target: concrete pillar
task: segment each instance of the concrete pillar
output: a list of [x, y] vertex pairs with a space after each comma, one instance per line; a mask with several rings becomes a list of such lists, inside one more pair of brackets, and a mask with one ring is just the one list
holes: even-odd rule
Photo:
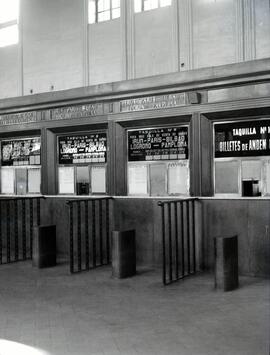
[[135, 234], [135, 230], [130, 230], [126, 231], [112, 231], [112, 273], [113, 277], [120, 278], [130, 277], [136, 275], [136, 249]]
[[215, 288], [220, 289], [224, 291], [229, 291], [237, 288], [239, 283], [238, 276], [238, 240], [236, 235], [231, 237], [217, 237], [214, 239], [215, 253]]
[[32, 265], [41, 268], [55, 266], [56, 264], [56, 225], [50, 225], [48, 226], [38, 226], [34, 227], [33, 238], [33, 254]]

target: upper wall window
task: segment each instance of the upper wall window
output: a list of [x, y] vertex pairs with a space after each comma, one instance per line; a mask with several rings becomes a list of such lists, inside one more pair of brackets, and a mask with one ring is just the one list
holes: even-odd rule
[[18, 27], [19, 5], [19, 0], [0, 0], [0, 47], [2, 47], [18, 43], [19, 36], [18, 31]]
[[89, 24], [97, 23], [98, 22], [102, 22], [118, 18], [120, 17], [120, 0], [89, 0], [88, 19]]
[[134, 0], [134, 9], [135, 13], [146, 11], [154, 9], [161, 7], [170, 6], [172, 2], [172, 0]]

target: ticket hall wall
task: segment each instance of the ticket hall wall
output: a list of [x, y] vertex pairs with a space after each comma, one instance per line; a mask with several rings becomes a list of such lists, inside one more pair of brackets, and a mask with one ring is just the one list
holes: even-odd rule
[[[66, 200], [73, 198], [109, 196], [113, 196], [113, 230], [136, 229], [137, 264], [159, 267], [162, 262], [161, 235], [161, 211], [157, 201], [193, 197], [200, 199], [196, 213], [201, 221], [196, 230], [201, 268], [213, 269], [213, 237], [221, 235], [239, 235], [239, 268], [242, 275], [269, 276], [269, 233], [270, 211], [269, 171], [270, 161], [269, 147], [270, 137], [267, 130], [270, 126], [270, 59], [255, 61], [197, 70], [187, 73], [169, 74], [122, 82], [3, 100], [0, 101], [1, 180], [8, 169], [3, 163], [3, 147], [9, 144], [14, 146], [18, 140], [40, 138], [40, 165], [38, 158], [31, 158], [34, 168], [41, 168], [41, 194], [47, 198], [42, 202], [42, 224], [57, 224], [57, 249], [59, 257], [69, 257], [69, 218]], [[70, 156], [59, 158], [60, 150], [66, 144], [66, 140], [80, 136], [104, 147], [101, 155], [93, 157], [89, 164], [69, 161]], [[155, 158], [154, 147], [149, 159], [144, 149], [131, 147], [139, 136], [159, 137], [163, 134], [169, 138], [177, 136], [183, 144], [175, 150], [164, 150], [160, 154], [165, 159]], [[217, 136], [222, 134], [229, 137], [233, 129], [238, 130], [241, 146], [248, 139], [255, 142], [253, 151], [239, 153], [229, 138], [222, 152], [216, 150]], [[65, 189], [60, 193], [60, 180], [71, 172], [75, 178], [87, 173], [90, 180], [94, 177], [99, 177], [98, 185], [93, 179], [90, 188], [73, 180], [74, 190], [72, 194]], [[23, 163], [16, 161], [14, 194], [18, 193], [17, 170], [30, 169], [23, 159]], [[227, 170], [231, 175], [226, 179], [221, 179]], [[260, 136], [255, 131], [262, 132], [265, 126], [267, 131]], [[144, 179], [137, 179], [142, 173], [146, 174]], [[174, 184], [179, 174], [179, 185]], [[77, 195], [78, 187], [83, 195]], [[161, 169], [165, 174], [159, 176]], [[253, 166], [250, 172], [247, 166]], [[1, 197], [9, 195], [1, 193]]]

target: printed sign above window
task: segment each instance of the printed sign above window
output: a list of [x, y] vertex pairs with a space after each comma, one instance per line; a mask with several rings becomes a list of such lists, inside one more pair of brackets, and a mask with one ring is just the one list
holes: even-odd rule
[[253, 120], [253, 121], [218, 124], [215, 125], [215, 158], [235, 157], [254, 156], [266, 156], [270, 155], [270, 120]]
[[168, 160], [188, 159], [188, 127], [170, 127], [172, 128], [167, 128], [145, 129], [128, 132], [128, 161], [145, 161]]
[[58, 137], [58, 139], [59, 164], [66, 164], [89, 163], [106, 162], [107, 144], [107, 140], [106, 133], [97, 133], [93, 134], [71, 135]]
[[1, 166], [9, 166], [32, 165], [40, 165], [40, 157], [41, 141], [39, 136], [34, 138], [30, 138], [13, 140], [3, 141], [1, 143]]

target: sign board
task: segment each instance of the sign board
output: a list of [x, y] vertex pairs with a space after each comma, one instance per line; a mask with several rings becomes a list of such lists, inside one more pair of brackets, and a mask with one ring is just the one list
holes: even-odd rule
[[167, 160], [173, 160], [188, 159], [188, 127], [172, 127], [166, 128], [145, 129], [128, 132], [128, 161], [144, 161]]
[[13, 140], [5, 140], [1, 142], [1, 166], [9, 166], [32, 165], [40, 165], [40, 160], [41, 140], [39, 136], [34, 138], [29, 138]]
[[93, 116], [102, 115], [104, 112], [102, 103], [95, 103], [93, 104], [87, 104], [75, 106], [62, 107], [53, 109], [51, 111], [51, 119], [54, 120], [72, 119], [81, 118], [85, 118]]
[[87, 163], [106, 162], [107, 144], [107, 140], [106, 133], [94, 133], [90, 134], [86, 134], [74, 135], [62, 136], [58, 138], [59, 164], [68, 164]]
[[235, 157], [258, 156], [266, 156], [270, 155], [270, 120], [253, 120], [253, 121], [218, 124], [215, 125], [215, 158]]
[[138, 111], [158, 109], [162, 109], [166, 108], [184, 106], [186, 103], [186, 93], [177, 93], [175, 94], [171, 94], [154, 96], [137, 98], [124, 100], [120, 101], [120, 112], [127, 112]]

